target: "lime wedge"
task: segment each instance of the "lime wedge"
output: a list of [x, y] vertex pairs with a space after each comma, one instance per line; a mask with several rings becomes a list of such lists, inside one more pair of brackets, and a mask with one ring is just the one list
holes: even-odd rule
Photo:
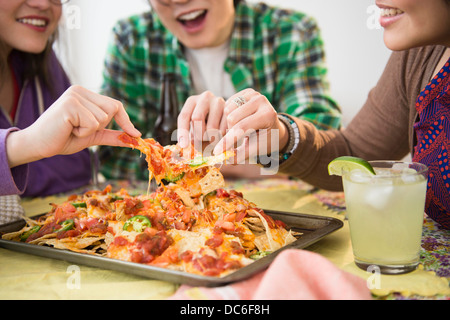
[[372, 175], [375, 175], [375, 171], [368, 161], [361, 158], [349, 156], [341, 156], [331, 161], [328, 165], [328, 171], [329, 175], [335, 175], [342, 176], [344, 169], [350, 171], [357, 169], [365, 172]]

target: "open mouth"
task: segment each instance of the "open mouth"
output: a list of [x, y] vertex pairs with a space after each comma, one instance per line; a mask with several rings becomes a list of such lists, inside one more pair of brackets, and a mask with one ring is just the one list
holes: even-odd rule
[[33, 27], [40, 28], [45, 28], [48, 24], [49, 23], [48, 20], [40, 18], [20, 18], [22, 19], [17, 19], [17, 21], [23, 24], [29, 25]]
[[393, 8], [381, 8], [380, 12], [380, 16], [383, 17], [393, 17], [398, 15], [403, 14], [403, 11], [399, 9]]
[[194, 28], [200, 26], [205, 19], [207, 12], [207, 10], [197, 10], [182, 15], [177, 18], [178, 21], [184, 26], [188, 28]]

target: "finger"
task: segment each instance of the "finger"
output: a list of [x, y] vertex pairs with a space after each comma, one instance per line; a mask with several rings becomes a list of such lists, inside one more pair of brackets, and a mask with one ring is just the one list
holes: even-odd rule
[[191, 120], [192, 114], [196, 106], [196, 102], [197, 96], [190, 96], [186, 101], [177, 119], [177, 124], [178, 128], [177, 133], [178, 142], [181, 148], [187, 148], [190, 144], [190, 140], [191, 140], [190, 136]]
[[228, 128], [232, 128], [234, 126], [240, 121], [252, 115], [258, 111], [263, 102], [261, 98], [263, 96], [256, 96], [258, 97], [253, 97], [249, 99], [246, 103], [239, 107], [234, 109], [234, 110], [227, 115], [226, 119]]
[[[100, 105], [96, 104], [90, 99], [86, 96], [77, 92], [72, 92], [75, 98], [80, 105], [80, 107], [74, 110], [82, 111], [81, 108], [83, 109], [83, 117], [80, 117], [81, 122], [80, 123], [80, 127], [83, 126], [83, 120], [88, 119], [86, 112], [90, 112], [97, 122], [97, 126], [96, 130], [103, 128], [111, 121], [113, 115], [108, 114], [108, 111]], [[89, 122], [90, 125], [93, 122]]]
[[237, 142], [241, 141], [246, 135], [248, 136], [254, 133], [258, 128], [264, 127], [257, 124], [261, 122], [258, 114], [255, 113], [243, 119], [230, 128], [223, 138], [219, 141], [214, 149], [213, 153], [217, 155], [227, 150], [234, 148]]
[[248, 131], [243, 130], [239, 125], [237, 126], [232, 127], [234, 128], [229, 129], [225, 136], [220, 140], [214, 148], [213, 153], [216, 155], [220, 154], [226, 150], [230, 150], [237, 147], [241, 142], [242, 144], [242, 139], [247, 135], [251, 134], [254, 130], [251, 129]]
[[235, 157], [237, 165], [238, 164], [247, 164], [245, 163], [255, 164], [257, 163], [256, 159], [257, 159], [258, 146], [257, 139], [257, 135], [256, 133], [251, 136], [246, 136], [243, 141], [243, 142], [235, 151], [236, 157]]
[[247, 97], [249, 97], [256, 94], [260, 94], [258, 92], [251, 88], [247, 88], [247, 89], [242, 90], [236, 93], [227, 99], [226, 103], [232, 103], [234, 99], [240, 96]]
[[206, 131], [215, 131], [220, 129], [220, 125], [223, 114], [223, 111], [225, 103], [224, 99], [221, 97], [216, 97], [210, 101], [210, 106], [206, 124]]
[[222, 116], [219, 127], [219, 131], [222, 138], [225, 135], [228, 128], [228, 124], [227, 120], [225, 116]]
[[79, 86], [71, 86], [68, 91], [76, 94], [83, 99], [84, 102], [89, 101], [85, 106], [94, 114], [100, 125], [100, 127], [105, 128], [111, 121], [113, 117], [119, 126], [127, 133], [138, 138], [141, 134], [134, 126], [131, 122], [121, 102], [117, 100], [91, 91]]
[[129, 147], [129, 145], [121, 141], [118, 137], [124, 132], [121, 131], [108, 129], [105, 129], [97, 131], [92, 142], [92, 145], [105, 145], [119, 147]]
[[113, 118], [116, 122], [119, 127], [123, 129], [123, 131], [130, 135], [134, 137], [140, 137], [141, 133], [138, 131], [130, 120], [129, 116], [125, 109], [123, 105], [120, 101], [104, 96], [97, 95], [94, 102], [97, 103], [98, 109], [104, 112], [103, 116], [100, 113], [99, 115], [100, 111], [94, 110], [96, 117], [99, 121], [101, 128], [106, 128], [109, 124]]
[[197, 101], [197, 105], [193, 111], [191, 120], [192, 124], [194, 142], [196, 141], [200, 142], [206, 139], [206, 137], [204, 134], [206, 130], [206, 121], [208, 114], [210, 110], [210, 97], [207, 95], [201, 95]]
[[99, 122], [91, 111], [85, 107], [85, 104], [81, 104], [79, 100], [76, 106], [70, 110], [73, 110], [66, 121], [70, 122], [70, 126], [72, 127], [72, 134], [79, 138], [84, 138], [89, 136], [95, 133], [99, 128]]
[[259, 95], [259, 93], [252, 89], [245, 89], [233, 95], [225, 102], [224, 113], [227, 117], [232, 111], [236, 110], [239, 106], [236, 101], [236, 99], [241, 98], [245, 99], [244, 100], [244, 101], [248, 101], [255, 95]]
[[123, 129], [126, 133], [134, 137], [139, 137], [142, 135], [140, 131], [136, 129], [132, 122], [131, 122], [128, 114], [122, 104], [118, 101], [115, 102], [119, 104], [118, 106], [118, 110], [114, 117], [115, 120], [119, 127]]

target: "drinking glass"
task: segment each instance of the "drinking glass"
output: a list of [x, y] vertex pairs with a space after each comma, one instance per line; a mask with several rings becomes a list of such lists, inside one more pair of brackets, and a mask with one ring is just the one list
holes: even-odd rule
[[373, 175], [357, 170], [343, 171], [343, 183], [353, 252], [356, 265], [365, 270], [374, 265], [379, 267], [382, 274], [397, 274], [409, 272], [415, 270], [419, 261], [424, 213], [428, 168], [424, 165], [419, 163], [395, 161], [369, 161], [377, 175]]

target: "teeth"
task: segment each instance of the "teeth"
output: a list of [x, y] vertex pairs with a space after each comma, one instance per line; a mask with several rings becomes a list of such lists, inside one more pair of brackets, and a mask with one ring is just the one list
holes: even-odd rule
[[391, 9], [382, 8], [380, 11], [380, 15], [383, 17], [390, 17], [398, 15], [403, 13], [404, 12], [399, 9], [389, 8]]
[[25, 24], [28, 24], [39, 27], [43, 27], [47, 25], [47, 22], [45, 20], [39, 19], [19, 19], [18, 21]]
[[194, 11], [183, 15], [178, 18], [179, 19], [184, 21], [196, 19], [198, 17], [203, 14], [207, 10], [197, 10], [199, 11]]

